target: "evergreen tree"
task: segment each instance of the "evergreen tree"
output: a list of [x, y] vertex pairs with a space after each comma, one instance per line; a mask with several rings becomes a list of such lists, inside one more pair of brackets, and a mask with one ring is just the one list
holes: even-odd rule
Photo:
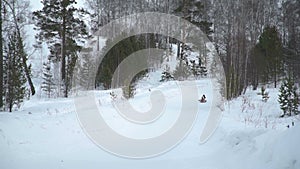
[[266, 89], [263, 85], [261, 89], [262, 100], [266, 102], [269, 98], [268, 92], [266, 92]]
[[281, 110], [282, 108], [283, 113], [282, 117], [287, 114], [288, 106], [288, 96], [287, 87], [287, 83], [288, 82], [284, 81], [279, 90], [280, 92], [278, 101], [280, 105]]
[[88, 34], [85, 23], [80, 19], [75, 16], [83, 16], [86, 12], [82, 9], [75, 8], [76, 0], [42, 0], [43, 9], [38, 11], [33, 12], [34, 18], [37, 22], [35, 24], [39, 32], [36, 37], [40, 41], [46, 41], [48, 45], [51, 55], [56, 57], [58, 57], [54, 59], [61, 61], [61, 78], [63, 83], [64, 89], [64, 97], [68, 97], [68, 92], [70, 88], [72, 77], [73, 71], [77, 57], [77, 53], [81, 48], [78, 42], [83, 42], [85, 38], [87, 38]]
[[166, 71], [165, 70], [162, 74], [160, 82], [170, 81], [170, 80], [174, 79], [174, 78], [170, 72]]
[[[212, 23], [208, 21], [208, 10], [205, 10], [205, 6], [206, 2], [204, 2], [196, 0], [186, 0], [182, 1], [179, 1], [179, 3], [178, 7], [174, 10], [174, 14], [190, 22], [194, 25], [198, 27], [210, 38], [211, 33], [213, 32], [211, 28], [212, 27]], [[178, 44], [177, 57], [181, 59], [181, 61], [186, 59], [186, 54], [188, 49], [189, 49], [187, 45], [185, 44], [186, 42], [185, 38], [188, 31], [188, 29], [185, 24], [184, 26], [183, 24], [182, 33], [182, 37], [185, 37], [184, 38], [183, 42], [178, 41], [177, 44]]]
[[24, 68], [22, 64], [22, 56], [27, 54], [24, 53], [23, 46], [19, 44], [21, 42], [17, 39], [19, 38], [16, 32], [13, 33], [13, 34], [9, 36], [9, 41], [7, 47], [5, 48], [6, 50], [4, 58], [4, 69], [6, 70], [4, 74], [4, 81], [5, 101], [5, 105], [9, 112], [12, 112], [13, 108], [13, 106], [15, 106], [19, 107], [25, 96], [26, 89], [25, 85], [26, 81], [26, 76], [24, 72]]
[[191, 74], [190, 69], [187, 64], [183, 63], [179, 64], [176, 67], [174, 72], [173, 73], [174, 78], [177, 80], [183, 80], [187, 79], [190, 75]]
[[199, 63], [197, 64], [195, 60], [191, 60], [190, 63], [191, 61], [191, 72], [194, 76], [194, 77], [198, 78], [199, 76], [204, 77], [208, 76], [207, 75], [207, 71], [206, 66], [201, 65], [201, 60], [199, 57]]
[[[133, 53], [142, 49], [146, 49], [146, 45], [145, 41], [147, 40], [147, 36], [144, 34], [140, 35], [138, 35], [129, 37], [125, 39], [124, 39], [115, 45], [108, 51], [107, 52], [99, 66], [96, 78], [96, 86], [102, 86], [106, 89], [110, 88], [112, 86], [111, 81], [112, 83], [112, 77], [119, 64], [127, 57], [131, 55]], [[115, 86], [113, 87], [117, 87], [124, 86], [123, 82], [125, 82], [127, 77], [123, 77], [121, 72], [119, 72], [118, 80], [119, 82], [118, 84], [114, 84]], [[114, 39], [110, 39], [106, 41], [106, 47], [102, 50], [104, 54], [108, 45], [109, 47], [110, 45], [114, 40], [118, 40], [118, 38]], [[137, 75], [133, 82], [143, 76], [145, 72], [142, 72]], [[133, 64], [139, 64], [143, 62], [147, 62], [144, 60], [135, 60]], [[150, 45], [150, 49], [151, 48], [155, 47], [155, 43], [151, 41], [149, 45]]]
[[282, 117], [286, 115], [290, 116], [293, 114], [291, 113], [298, 114], [299, 100], [299, 96], [297, 92], [297, 88], [290, 74], [287, 78], [285, 78], [280, 88], [280, 92], [278, 101], [282, 110], [283, 110], [283, 114]]
[[208, 14], [209, 10], [205, 9], [206, 2], [204, 2], [196, 0], [187, 0], [183, 1], [180, 1], [180, 5], [174, 11], [174, 13], [180, 16], [189, 21], [193, 24], [200, 28], [207, 36], [210, 36], [213, 32], [211, 28], [212, 24], [212, 23], [208, 21]]
[[[279, 34], [276, 28], [277, 27], [266, 27], [263, 32], [259, 39], [259, 43], [257, 45], [255, 52], [256, 57], [263, 57], [261, 58], [256, 59], [257, 63], [254, 63], [258, 66], [262, 66], [258, 68], [260, 70], [259, 74], [262, 76], [264, 83], [266, 83], [270, 81], [274, 81], [274, 85], [275, 89], [277, 86], [277, 82], [279, 79], [283, 74], [283, 64], [282, 45], [280, 37], [279, 39]], [[264, 64], [258, 63], [262, 61]]]
[[198, 77], [200, 73], [200, 69], [199, 68], [200, 66], [196, 64], [195, 60], [191, 60], [190, 63], [191, 61], [191, 71], [193, 75], [197, 78]]
[[51, 92], [52, 94], [54, 89], [55, 91], [55, 85], [51, 69], [51, 64], [50, 57], [47, 62], [43, 64], [43, 78], [42, 87], [41, 85], [42, 90], [46, 93], [48, 98], [52, 97], [51, 96]]
[[133, 83], [127, 83], [127, 81], [125, 83], [127, 84], [122, 88], [123, 94], [123, 95], [126, 99], [133, 98], [135, 94], [135, 84]]
[[174, 80], [174, 78], [170, 72], [170, 67], [168, 66], [167, 65], [165, 69], [162, 73], [162, 74], [160, 82], [166, 82], [164, 81]]
[[207, 75], [207, 71], [208, 73], [206, 66], [200, 66], [200, 76], [202, 77], [206, 77]]
[[[30, 2], [27, 0], [5, 0], [1, 1], [2, 8], [1, 9], [1, 24], [2, 24], [1, 28], [1, 32], [2, 34], [1, 39], [8, 39], [12, 32], [16, 33], [18, 42], [17, 44], [20, 45], [19, 49], [24, 51], [24, 47], [23, 42], [25, 38], [24, 33], [24, 29], [27, 24], [28, 26], [29, 10]], [[25, 73], [30, 90], [30, 94], [34, 95], [35, 93], [35, 88], [32, 81], [31, 77], [31, 73], [30, 64], [28, 67], [27, 62], [28, 57], [25, 51], [19, 53], [23, 53], [21, 62]], [[4, 41], [0, 42], [5, 45]], [[1, 50], [2, 55], [3, 50]], [[4, 64], [2, 63], [0, 67]], [[3, 45], [1, 45], [2, 49]], [[2, 82], [3, 78], [1, 78]]]
[[298, 101], [300, 101], [299, 97], [299, 93], [297, 92], [298, 88], [295, 86], [294, 85], [292, 92], [294, 93], [292, 93], [294, 97], [293, 99], [292, 106], [292, 113], [293, 111], [295, 115], [299, 114], [299, 111], [298, 110], [300, 102]]
[[94, 83], [92, 83], [94, 79], [93, 74], [92, 74], [95, 68], [95, 66], [92, 58], [90, 53], [83, 53], [81, 60], [81, 66], [80, 77], [80, 81], [81, 87], [85, 87], [83, 88], [90, 90], [88, 89], [93, 89], [94, 86], [91, 85]]

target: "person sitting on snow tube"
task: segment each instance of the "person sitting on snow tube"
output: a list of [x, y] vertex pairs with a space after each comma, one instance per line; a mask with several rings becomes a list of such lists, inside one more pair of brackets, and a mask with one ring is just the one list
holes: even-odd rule
[[202, 101], [202, 103], [206, 102], [206, 97], [203, 93], [203, 95], [200, 100], [201, 103]]

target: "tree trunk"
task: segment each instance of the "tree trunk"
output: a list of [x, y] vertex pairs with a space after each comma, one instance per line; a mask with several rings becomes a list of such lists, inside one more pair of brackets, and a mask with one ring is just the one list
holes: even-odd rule
[[[29, 85], [30, 86], [31, 94], [34, 95], [35, 95], [35, 88], [33, 84], [32, 80], [30, 76], [30, 71], [28, 67], [26, 62], [27, 60], [26, 56], [23, 52], [22, 55], [22, 62], [25, 72], [26, 77]], [[22, 40], [19, 34], [19, 41], [20, 47], [22, 47], [21, 49], [23, 50]]]
[[180, 57], [180, 44], [181, 44], [179, 40], [178, 39], [177, 46], [177, 59], [181, 58]]
[[9, 107], [9, 109], [8, 109], [10, 113], [12, 112], [13, 104], [10, 100]]
[[4, 74], [3, 67], [3, 46], [2, 41], [3, 43], [2, 38], [3, 40], [2, 35], [2, 0], [0, 0], [0, 110], [3, 106], [3, 72]]
[[30, 70], [27, 65], [27, 60], [25, 52], [24, 53], [23, 43], [20, 32], [19, 28], [17, 28], [18, 33], [19, 49], [23, 50], [19, 53], [21, 53], [23, 68], [24, 66], [25, 75], [27, 79], [28, 83], [30, 87], [31, 93], [33, 95], [35, 95], [35, 88], [32, 81], [30, 74]]
[[61, 36], [62, 36], [61, 53], [62, 60], [61, 63], [61, 78], [63, 83], [64, 91], [64, 97], [68, 98], [68, 90], [66, 74], [66, 19], [65, 15], [66, 11], [66, 8], [64, 8], [63, 11], [63, 19]]

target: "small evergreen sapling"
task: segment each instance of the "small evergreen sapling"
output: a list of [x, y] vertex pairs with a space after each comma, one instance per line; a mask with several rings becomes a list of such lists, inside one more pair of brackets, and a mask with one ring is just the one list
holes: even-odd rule
[[41, 87], [42, 91], [44, 91], [47, 95], [48, 98], [50, 98], [52, 93], [55, 89], [55, 85], [51, 69], [51, 64], [50, 57], [47, 62], [43, 64], [43, 81]]
[[160, 82], [166, 82], [164, 81], [174, 80], [174, 78], [170, 72], [170, 68], [167, 66], [162, 74]]
[[192, 60], [190, 61], [191, 65], [191, 72], [196, 79], [200, 74], [200, 66], [196, 64], [195, 60]]
[[300, 102], [298, 101], [300, 101], [299, 97], [299, 93], [297, 92], [298, 88], [295, 86], [294, 85], [293, 91], [293, 95], [294, 97], [292, 105], [292, 110], [296, 116], [297, 114], [298, 116], [299, 112], [298, 110]]
[[[124, 83], [126, 84], [122, 89], [124, 98], [129, 99], [134, 97], [135, 93], [135, 87], [134, 83]], [[127, 82], [127, 81], [128, 80], [124, 81]]]
[[283, 82], [280, 88], [280, 92], [278, 101], [282, 110], [283, 110], [283, 115], [280, 117], [284, 117], [286, 115], [291, 116], [293, 112], [296, 116], [299, 112], [298, 113], [299, 101], [299, 95], [297, 91], [298, 90], [295, 84], [290, 75], [283, 81]]
[[204, 66], [200, 66], [200, 73], [201, 77], [206, 77], [207, 75], [207, 68]]
[[262, 99], [265, 103], [269, 98], [268, 92], [266, 92], [266, 88], [263, 86], [261, 89]]
[[198, 78], [199, 76], [204, 77], [208, 76], [207, 75], [207, 70], [205, 66], [201, 66], [201, 61], [199, 58], [199, 64], [196, 64], [196, 61], [194, 60], [189, 61], [191, 62], [191, 66], [190, 70], [191, 68], [191, 73], [193, 74], [195, 78]]
[[95, 68], [96, 67], [94, 63], [94, 59], [91, 58], [92, 55], [89, 53], [85, 53], [82, 55], [81, 62], [82, 62], [81, 65], [80, 79], [79, 80], [82, 88], [89, 90], [93, 89], [93, 76], [94, 78], [93, 72]]
[[286, 115], [288, 107], [288, 93], [286, 87], [286, 83], [284, 82], [281, 86], [279, 91], [280, 91], [279, 97], [278, 101], [280, 105], [281, 110], [282, 108], [283, 113], [282, 118], [285, 114]]

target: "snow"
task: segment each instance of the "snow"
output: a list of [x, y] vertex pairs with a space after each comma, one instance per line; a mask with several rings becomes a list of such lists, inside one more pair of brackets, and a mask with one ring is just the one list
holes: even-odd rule
[[[209, 113], [211, 103], [199, 104], [199, 113], [192, 129], [188, 135], [178, 146], [163, 154], [152, 158], [136, 160], [115, 156], [101, 149], [91, 141], [80, 126], [76, 114], [73, 98], [65, 99], [44, 99], [34, 98], [24, 104], [21, 110], [13, 113], [4, 112], [0, 113], [0, 168], [75, 168], [142, 168], [174, 168], [183, 169], [210, 168], [214, 169], [225, 168], [250, 168], [272, 169], [291, 168], [300, 168], [300, 153], [297, 149], [300, 138], [300, 129], [299, 116], [287, 118], [279, 118], [280, 112], [277, 102], [278, 89], [268, 89], [270, 97], [267, 102], [263, 102], [260, 95], [255, 91], [248, 90], [245, 95], [226, 103], [225, 109], [220, 125], [210, 139], [204, 144], [199, 144], [199, 137]], [[177, 87], [178, 82], [171, 81], [166, 83], [157, 82], [159, 74], [153, 71], [148, 77], [140, 82], [136, 97], [130, 101], [138, 110], [146, 111], [151, 107], [149, 97], [152, 91], [159, 90], [166, 96], [167, 102], [166, 112], [155, 123], [138, 128], [133, 124], [125, 120], [114, 110], [113, 103], [108, 91], [95, 91], [97, 99], [101, 101], [101, 108], [107, 110], [103, 116], [111, 128], [126, 136], [143, 138], [154, 137], [165, 131], [176, 120], [180, 101], [180, 92]], [[206, 93], [208, 101], [211, 97], [212, 90], [209, 79], [201, 79], [196, 82], [199, 87], [198, 93]], [[115, 90], [119, 98], [121, 91]], [[292, 121], [296, 122], [294, 127], [290, 125]]]
[[[0, 112], [0, 169], [39, 168], [48, 169], [59, 168], [70, 169], [94, 168], [117, 169], [142, 169], [163, 169], [168, 168], [177, 169], [241, 169], [283, 169], [295, 169], [300, 168], [300, 153], [298, 149], [300, 140], [300, 115], [286, 118], [279, 118], [281, 111], [277, 102], [278, 89], [267, 89], [270, 97], [267, 102], [263, 102], [260, 95], [257, 95], [258, 91], [247, 90], [245, 94], [234, 100], [226, 102], [221, 121], [217, 129], [207, 142], [200, 144], [200, 136], [209, 114], [213, 92], [210, 79], [205, 78], [196, 81], [199, 95], [205, 94], [209, 101], [205, 104], [198, 104], [198, 115], [191, 130], [183, 141], [171, 150], [161, 155], [152, 158], [142, 159], [134, 159], [118, 157], [105, 151], [96, 145], [85, 133], [81, 127], [77, 116], [73, 98], [66, 99], [62, 98], [48, 99], [40, 98], [41, 94], [24, 103], [20, 110], [12, 113]], [[176, 81], [171, 81], [164, 83], [159, 82], [163, 70], [159, 69], [154, 72], [149, 73], [147, 77], [138, 82], [135, 98], [130, 101], [135, 109], [142, 112], [146, 112], [151, 108], [150, 95], [153, 91], [161, 91], [166, 97], [166, 112], [160, 116], [155, 122], [141, 127], [124, 119], [114, 108], [114, 103], [109, 94], [112, 90], [102, 91], [94, 91], [97, 100], [101, 102], [99, 109], [105, 110], [103, 115], [108, 125], [120, 134], [134, 138], [145, 138], [156, 137], [173, 125], [178, 117], [181, 100], [181, 94]], [[44, 50], [29, 58], [33, 66], [34, 82], [36, 86], [41, 83], [39, 78], [41, 62], [46, 58], [48, 50], [44, 46]], [[162, 67], [169, 66], [171, 71], [175, 70], [177, 62], [175, 54], [178, 46], [172, 44], [172, 50], [169, 62], [165, 61]], [[33, 10], [41, 9], [41, 4], [31, 0]], [[28, 49], [34, 42], [33, 33], [28, 35]], [[190, 60], [196, 60], [197, 52], [192, 52], [188, 54]], [[119, 97], [115, 100], [121, 102], [121, 89], [113, 90]], [[100, 49], [105, 45], [105, 39], [100, 39]], [[212, 44], [207, 44], [208, 49], [212, 51]], [[212, 57], [213, 53], [208, 53], [208, 57]], [[83, 1], [79, 1], [79, 6], [82, 6]], [[95, 48], [96, 44], [88, 44]], [[32, 30], [32, 24], [27, 28]], [[295, 126], [291, 126], [292, 122], [295, 122]]]
[[[225, 107], [220, 124], [212, 136], [204, 143], [200, 144], [200, 136], [211, 109], [213, 94], [212, 80], [208, 78], [203, 78], [196, 81], [199, 98], [203, 93], [207, 96], [208, 102], [204, 104], [198, 103], [198, 115], [189, 133], [177, 146], [161, 155], [144, 159], [133, 159], [116, 156], [102, 149], [93, 142], [81, 127], [75, 108], [74, 101], [78, 95], [67, 99], [63, 98], [47, 99], [36, 96], [25, 102], [19, 110], [12, 113], [0, 112], [0, 168], [18, 169], [23, 168], [42, 168], [46, 169], [61, 168], [71, 168], [75, 169], [88, 168], [129, 169], [152, 168], [195, 169], [238, 169], [242, 168], [257, 169], [295, 169], [300, 168], [300, 153], [297, 149], [300, 139], [300, 115], [286, 118], [279, 118], [281, 111], [277, 101], [278, 89], [267, 88], [270, 97], [267, 102], [263, 102], [257, 91], [247, 90], [245, 94], [233, 100], [226, 102]], [[163, 68], [150, 73], [136, 84], [136, 96], [129, 101], [137, 111], [145, 112], [151, 109], [150, 95], [155, 91], [160, 91], [166, 98], [165, 112], [152, 123], [142, 126], [124, 119], [115, 109], [115, 102], [122, 103], [121, 90], [116, 88], [113, 92], [117, 93], [117, 98], [113, 100], [109, 94], [112, 90], [100, 91], [94, 91], [99, 109], [104, 110], [102, 115], [109, 126], [120, 134], [131, 138], [144, 139], [158, 136], [170, 128], [178, 118], [182, 94], [178, 87], [179, 81], [159, 82]], [[177, 65], [176, 56], [177, 46], [173, 45], [169, 61], [165, 60], [161, 68], [168, 66], [172, 72]], [[196, 59], [197, 53], [191, 51], [189, 59]], [[104, 46], [106, 40], [101, 38], [100, 49]], [[35, 78], [36, 84], [40, 84], [40, 79]], [[212, 44], [206, 44], [210, 50]], [[209, 53], [207, 57], [212, 57], [213, 53]], [[293, 121], [296, 126], [291, 126]], [[188, 100], [192, 102], [197, 100]]]

